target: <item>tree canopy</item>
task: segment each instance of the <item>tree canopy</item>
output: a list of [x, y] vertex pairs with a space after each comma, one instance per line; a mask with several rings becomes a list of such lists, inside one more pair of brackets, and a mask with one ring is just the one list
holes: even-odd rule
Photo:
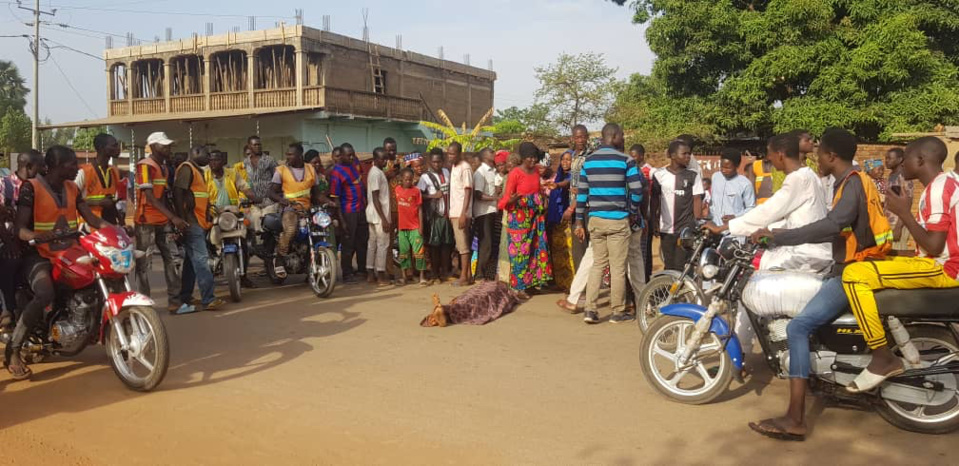
[[15, 65], [9, 61], [0, 60], [0, 118], [10, 111], [18, 110], [22, 111], [26, 104], [26, 97], [29, 92], [25, 86], [25, 81], [21, 76]]
[[540, 82], [540, 87], [536, 93], [536, 103], [544, 106], [548, 111], [548, 118], [556, 126], [568, 131], [576, 124], [602, 120], [612, 101], [615, 84], [614, 75], [618, 69], [606, 66], [603, 54], [587, 53], [573, 55], [562, 53], [555, 62], [543, 67], [535, 68], [536, 77]]
[[[959, 124], [959, 2], [923, 0], [609, 0], [632, 9], [634, 22], [648, 24], [646, 39], [657, 57], [651, 77], [635, 77], [620, 88], [612, 113], [629, 127], [645, 127], [645, 132], [710, 132], [722, 136], [743, 132], [762, 136], [803, 127], [817, 133], [832, 125], [851, 129], [863, 140], [889, 140], [895, 132], [928, 131], [938, 124]], [[678, 114], [686, 114], [683, 124]]]

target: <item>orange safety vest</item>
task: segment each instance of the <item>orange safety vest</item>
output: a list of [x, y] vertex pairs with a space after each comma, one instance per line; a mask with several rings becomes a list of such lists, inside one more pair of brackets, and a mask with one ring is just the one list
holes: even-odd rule
[[[120, 179], [119, 173], [116, 167], [109, 167], [105, 173], [100, 170], [95, 164], [85, 164], [81, 168], [84, 174], [85, 194], [85, 200], [98, 201], [103, 200], [108, 194], [116, 200], [117, 194], [117, 184]], [[102, 217], [102, 206], [91, 206], [91, 210], [99, 217]]]
[[[33, 228], [35, 232], [44, 233], [53, 231], [74, 230], [78, 229], [78, 214], [76, 204], [79, 193], [79, 189], [73, 181], [65, 181], [62, 201], [53, 193], [52, 189], [42, 176], [27, 180], [32, 184], [34, 191], [33, 220]], [[50, 259], [55, 257], [57, 251], [61, 251], [76, 243], [75, 239], [38, 244], [36, 248], [41, 256]]]
[[860, 249], [858, 242], [851, 226], [844, 228], [841, 233], [846, 241], [845, 263], [870, 259], [883, 259], [891, 249], [893, 240], [893, 233], [887, 217], [885, 215], [879, 192], [871, 178], [866, 174], [853, 170], [842, 181], [835, 194], [832, 206], [835, 207], [843, 192], [846, 182], [853, 176], [858, 175], [861, 180], [866, 197], [868, 217], [870, 228], [875, 240], [875, 245]]
[[188, 161], [181, 164], [177, 171], [185, 164], [191, 169], [192, 174], [191, 185], [190, 189], [193, 193], [195, 206], [193, 212], [199, 226], [205, 230], [210, 230], [211, 223], [208, 217], [209, 207], [209, 199], [210, 195], [208, 190], [206, 181], [202, 172], [192, 163]]
[[[159, 164], [151, 157], [147, 157], [136, 163], [136, 169], [140, 171], [142, 179], [151, 181], [153, 194], [156, 199], [160, 202], [164, 202], [164, 193], [167, 187], [167, 177], [168, 175], [166, 167]], [[158, 210], [148, 203], [143, 195], [137, 195], [137, 206], [134, 220], [136, 224], [157, 225], [164, 225], [170, 220]], [[155, 175], [154, 171], [159, 173], [159, 177]]]
[[284, 193], [284, 197], [292, 203], [298, 204], [305, 208], [311, 207], [311, 190], [316, 181], [316, 175], [313, 167], [309, 164], [304, 164], [304, 175], [302, 181], [296, 181], [291, 170], [285, 165], [278, 166], [276, 170], [280, 173], [282, 184], [282, 189]]
[[757, 205], [763, 203], [771, 197], [773, 193], [773, 183], [771, 171], [767, 171], [765, 167], [764, 160], [756, 160], [752, 166], [755, 177], [755, 188]]

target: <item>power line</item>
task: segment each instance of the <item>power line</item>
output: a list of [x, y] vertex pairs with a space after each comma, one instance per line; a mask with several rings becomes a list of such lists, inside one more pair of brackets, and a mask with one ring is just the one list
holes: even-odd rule
[[57, 45], [51, 48], [56, 49], [60, 48], [69, 50], [101, 61], [105, 60], [101, 57], [78, 49], [76, 49], [61, 43], [50, 39], [44, 38], [43, 40], [46, 42], [50, 42]]
[[82, 102], [92, 117], [96, 118], [97, 116], [96, 112], [94, 112], [91, 106], [85, 100], [82, 95], [74, 86], [67, 75], [62, 69], [53, 55], [51, 55], [50, 58], [56, 67], [78, 99]]
[[[54, 7], [59, 10], [81, 10], [143, 14], [166, 15], [179, 16], [210, 17], [248, 18], [250, 15], [235, 14], [179, 12], [171, 11], [158, 11], [136, 10], [121, 8], [106, 8], [90, 7], [63, 5]], [[295, 16], [259, 15], [252, 15], [261, 18], [290, 19], [295, 19]]]

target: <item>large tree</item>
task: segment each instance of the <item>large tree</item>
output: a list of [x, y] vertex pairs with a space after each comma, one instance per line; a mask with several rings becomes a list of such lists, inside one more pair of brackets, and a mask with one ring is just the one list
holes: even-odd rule
[[20, 110], [22, 111], [26, 104], [26, 98], [28, 91], [25, 85], [25, 80], [21, 77], [17, 68], [12, 62], [0, 60], [0, 118], [10, 111]]
[[612, 102], [615, 79], [616, 68], [608, 67], [602, 54], [588, 53], [573, 55], [562, 53], [554, 63], [534, 69], [541, 86], [536, 93], [536, 103], [545, 106], [549, 111], [549, 118], [554, 125], [569, 131], [574, 125], [602, 120]]
[[[722, 133], [745, 131], [762, 135], [802, 127], [818, 132], [831, 125], [852, 129], [864, 140], [886, 140], [895, 132], [928, 131], [938, 124], [959, 124], [959, 1], [922, 0], [610, 0], [632, 7], [635, 22], [648, 24], [646, 39], [657, 56], [651, 79], [660, 85], [666, 97], [674, 99], [699, 99], [710, 110], [696, 119], [704, 119]], [[629, 105], [644, 105], [619, 97], [616, 110], [622, 114]]]
[[0, 119], [0, 151], [7, 153], [16, 152], [23, 152], [29, 150], [31, 146], [32, 126], [30, 118], [20, 109], [7, 111]]

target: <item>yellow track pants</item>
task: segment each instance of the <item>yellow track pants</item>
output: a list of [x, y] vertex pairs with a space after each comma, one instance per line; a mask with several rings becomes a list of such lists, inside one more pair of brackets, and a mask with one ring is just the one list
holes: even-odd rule
[[844, 290], [848, 298], [853, 313], [865, 337], [868, 345], [872, 350], [888, 345], [882, 321], [879, 315], [874, 292], [885, 289], [951, 288], [959, 286], [959, 282], [946, 274], [941, 266], [934, 259], [913, 257], [895, 257], [890, 260], [857, 262], [846, 266], [842, 278]]

